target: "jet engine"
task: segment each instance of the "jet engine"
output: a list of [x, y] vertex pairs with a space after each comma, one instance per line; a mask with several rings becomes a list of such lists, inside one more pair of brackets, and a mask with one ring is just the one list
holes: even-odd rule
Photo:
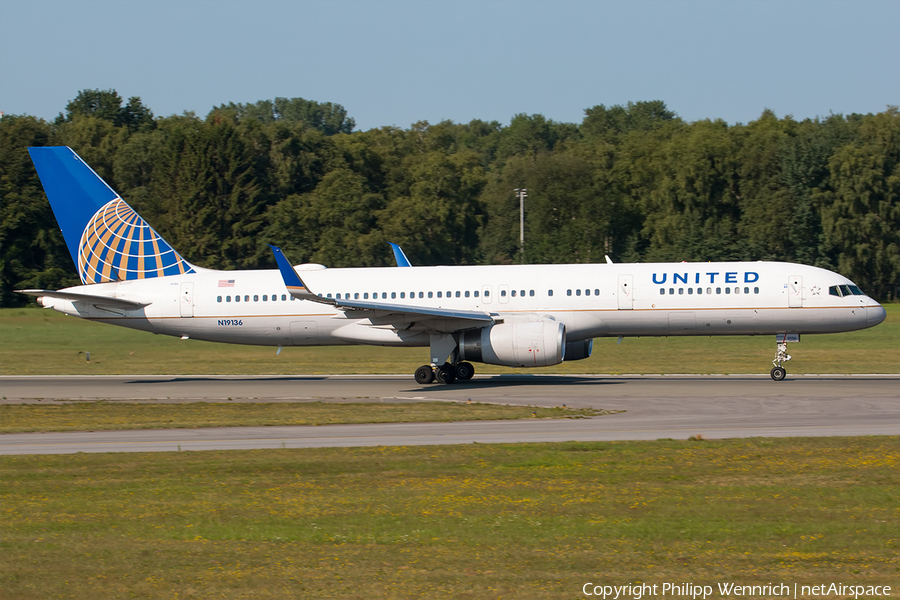
[[548, 320], [516, 322], [496, 324], [486, 328], [461, 333], [459, 339], [459, 359], [503, 366], [534, 367], [555, 365], [563, 361], [566, 344], [566, 329], [564, 323]]
[[565, 347], [564, 359], [566, 362], [580, 360], [588, 358], [591, 356], [592, 350], [593, 339], [589, 339], [580, 341], [567, 343]]

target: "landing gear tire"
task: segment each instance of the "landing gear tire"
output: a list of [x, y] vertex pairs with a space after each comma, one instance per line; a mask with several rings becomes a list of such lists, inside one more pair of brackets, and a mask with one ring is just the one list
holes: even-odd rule
[[771, 371], [771, 376], [774, 381], [782, 381], [786, 376], [786, 369], [782, 367], [775, 366]]
[[424, 365], [415, 370], [415, 379], [417, 383], [422, 384], [429, 384], [433, 382], [435, 378], [435, 374], [433, 368], [429, 365]]
[[438, 383], [447, 384], [451, 384], [456, 380], [455, 369], [452, 365], [445, 364], [436, 369], [435, 376]]
[[456, 365], [456, 377], [460, 380], [470, 380], [474, 376], [475, 372], [474, 366], [470, 363], [466, 362], [461, 362]]

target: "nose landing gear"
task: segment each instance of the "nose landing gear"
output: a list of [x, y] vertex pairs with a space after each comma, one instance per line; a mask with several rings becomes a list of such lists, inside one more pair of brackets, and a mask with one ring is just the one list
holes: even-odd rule
[[783, 366], [784, 362], [791, 360], [791, 355], [787, 354], [787, 343], [783, 341], [781, 342], [777, 342], [777, 351], [775, 359], [772, 361], [774, 366], [770, 374], [773, 380], [778, 381], [782, 381], [786, 376], [786, 370]]

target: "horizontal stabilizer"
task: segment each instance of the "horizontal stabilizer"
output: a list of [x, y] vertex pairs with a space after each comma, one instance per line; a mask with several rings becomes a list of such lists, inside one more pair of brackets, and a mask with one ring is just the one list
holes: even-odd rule
[[28, 290], [15, 290], [16, 292], [34, 296], [39, 298], [44, 297], [60, 299], [75, 302], [81, 302], [92, 305], [125, 310], [138, 310], [152, 303], [150, 302], [140, 302], [118, 298], [96, 295], [60, 291], [37, 289], [30, 289]]

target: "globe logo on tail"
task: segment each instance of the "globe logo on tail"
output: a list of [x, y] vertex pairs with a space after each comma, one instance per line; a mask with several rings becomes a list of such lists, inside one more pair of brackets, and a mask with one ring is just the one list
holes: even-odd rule
[[115, 198], [98, 210], [90, 220], [84, 230], [79, 244], [78, 265], [79, 274], [84, 284], [151, 278], [178, 274], [193, 273], [194, 269], [151, 227], [126, 203], [120, 198]]

